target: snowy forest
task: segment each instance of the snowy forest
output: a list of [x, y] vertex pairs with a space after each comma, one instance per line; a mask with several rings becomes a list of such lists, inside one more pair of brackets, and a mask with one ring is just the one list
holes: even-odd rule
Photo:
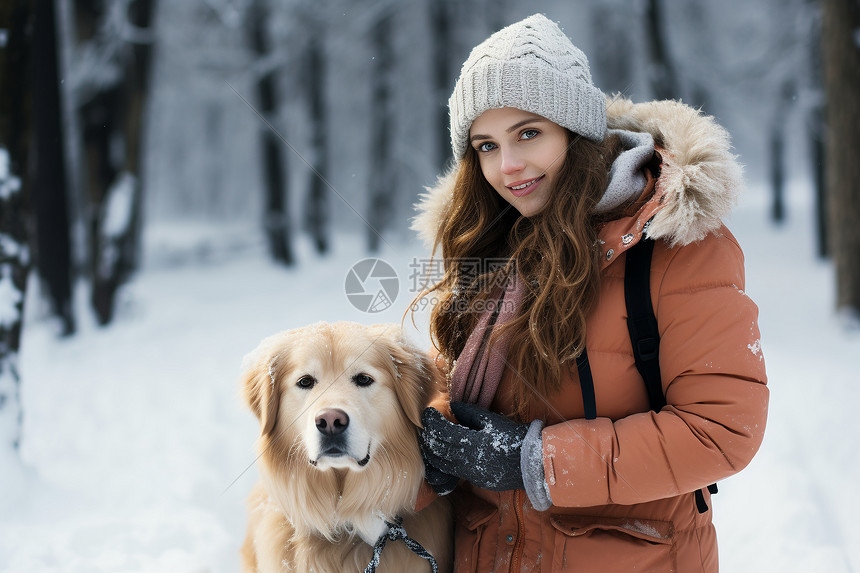
[[[0, 5], [0, 572], [236, 571], [244, 524], [244, 498], [254, 479], [255, 422], [236, 397], [240, 360], [263, 336], [319, 320], [402, 321], [413, 339], [429, 346], [426, 317], [405, 318], [429, 255], [408, 226], [420, 195], [451, 161], [447, 101], [468, 50], [494, 31], [538, 11], [555, 20], [588, 57], [595, 84], [607, 94], [620, 93], [636, 102], [675, 98], [699, 108], [729, 130], [748, 185], [729, 225], [747, 254], [747, 293], [758, 303], [773, 402], [765, 444], [750, 469], [722, 485], [715, 513], [725, 571], [860, 571], [860, 535], [853, 521], [860, 504], [854, 481], [860, 476], [855, 358], [860, 350], [860, 0], [541, 0], [520, 3], [512, 0], [1, 0]], [[348, 286], [364, 259], [385, 261], [384, 299], [359, 304]]]

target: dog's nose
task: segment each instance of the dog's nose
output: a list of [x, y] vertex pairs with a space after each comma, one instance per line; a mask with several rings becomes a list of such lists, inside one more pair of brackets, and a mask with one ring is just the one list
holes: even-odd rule
[[349, 423], [349, 417], [345, 411], [338, 409], [327, 409], [319, 413], [315, 420], [319, 432], [326, 435], [336, 435], [345, 431]]

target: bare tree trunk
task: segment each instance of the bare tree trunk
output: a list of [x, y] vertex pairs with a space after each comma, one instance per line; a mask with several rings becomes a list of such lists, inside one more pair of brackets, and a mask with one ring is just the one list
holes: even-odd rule
[[829, 256], [829, 246], [827, 236], [827, 208], [825, 172], [826, 155], [825, 150], [825, 131], [824, 90], [821, 66], [822, 59], [821, 50], [821, 7], [818, 0], [806, 0], [804, 6], [810, 26], [810, 39], [807, 54], [807, 74], [808, 88], [811, 93], [812, 105], [807, 109], [805, 120], [808, 144], [810, 149], [810, 162], [815, 194], [816, 248], [818, 256], [823, 259]]
[[646, 35], [650, 61], [650, 81], [655, 98], [659, 100], [680, 98], [680, 88], [674, 64], [668, 51], [662, 18], [662, 0], [647, 0], [646, 7]]
[[35, 155], [38, 168], [33, 171], [32, 205], [36, 230], [36, 247], [35, 260], [39, 275], [47, 286], [53, 312], [61, 321], [63, 335], [71, 335], [75, 330], [72, 303], [72, 257], [67, 179], [59, 74], [59, 58], [54, 0], [37, 0], [33, 48], [34, 72], [34, 116]]
[[629, 96], [629, 91], [632, 86], [633, 60], [630, 56], [634, 51], [633, 43], [627, 26], [631, 20], [627, 11], [620, 11], [613, 7], [596, 4], [592, 10], [590, 16], [593, 27], [602, 31], [595, 38], [596, 43], [593, 52], [594, 62], [591, 67], [592, 72], [596, 77], [599, 87], [608, 94], [618, 92]]
[[449, 1], [443, 0], [430, 0], [429, 5], [431, 30], [433, 41], [433, 82], [436, 108], [435, 121], [438, 163], [440, 167], [445, 165], [451, 156], [451, 146], [449, 132], [448, 99], [453, 88], [454, 76], [451, 63], [452, 57], [451, 13], [452, 7]]
[[829, 205], [830, 243], [837, 274], [837, 307], [860, 317], [860, 162], [856, 156], [860, 145], [860, 52], [856, 32], [860, 27], [860, 4], [855, 0], [823, 0], [822, 25], [822, 50], [825, 84], [827, 92], [827, 153], [826, 176]]
[[[89, 249], [92, 280], [92, 304], [100, 324], [108, 324], [113, 318], [115, 296], [118, 289], [128, 278], [137, 265], [141, 202], [141, 164], [142, 118], [147, 94], [151, 36], [149, 28], [155, 0], [110, 0], [107, 7], [100, 0], [78, 0], [74, 6], [79, 39], [87, 43], [89, 57], [98, 59], [104, 75], [99, 78], [86, 78], [79, 97], [83, 101], [80, 110], [89, 204]], [[106, 24], [111, 1], [122, 4], [124, 17], [137, 28], [135, 38], [118, 36], [133, 27], [128, 25], [122, 30], [110, 29]]]
[[314, 23], [315, 29], [311, 34], [307, 60], [308, 70], [308, 84], [312, 127], [313, 167], [315, 172], [312, 177], [306, 205], [305, 229], [310, 235], [318, 253], [326, 253], [329, 249], [328, 226], [328, 195], [326, 191], [326, 183], [328, 179], [327, 120], [325, 101], [325, 58], [321, 23]]
[[780, 225], [785, 219], [785, 180], [786, 164], [785, 159], [786, 119], [789, 108], [795, 96], [793, 80], [786, 78], [781, 86], [770, 127], [770, 152], [769, 156], [771, 189], [772, 193], [771, 212], [771, 220]]
[[[266, 200], [264, 217], [270, 253], [274, 260], [290, 266], [294, 261], [290, 236], [290, 221], [286, 189], [286, 178], [282, 144], [276, 134], [266, 127], [262, 130], [263, 166]], [[261, 59], [266, 58], [271, 51], [266, 25], [268, 21], [268, 11], [261, 0], [255, 0], [250, 9], [249, 19], [251, 43], [254, 53]], [[266, 72], [259, 78], [257, 85], [257, 93], [260, 110], [264, 117], [271, 118], [275, 116], [278, 110], [274, 69]]]
[[813, 178], [813, 183], [815, 190], [815, 201], [816, 241], [817, 253], [820, 258], [825, 258], [829, 256], [830, 250], [828, 237], [826, 176], [825, 174], [826, 154], [824, 131], [824, 111], [821, 106], [817, 106], [809, 115], [807, 122], [807, 128], [809, 143], [811, 150], [811, 159]]
[[386, 11], [382, 15], [374, 31], [374, 59], [372, 105], [372, 157], [369, 189], [370, 193], [368, 220], [368, 247], [371, 252], [378, 252], [381, 235], [392, 215], [394, 198], [396, 191], [396, 167], [391, 144], [394, 131], [394, 112], [391, 100], [393, 64], [392, 33], [392, 12]]
[[20, 445], [22, 421], [22, 408], [20, 400], [20, 378], [17, 366], [23, 320], [22, 312], [30, 263], [27, 224], [30, 219], [28, 200], [29, 181], [25, 173], [28, 168], [28, 152], [31, 124], [31, 90], [30, 59], [32, 40], [29, 36], [32, 26], [34, 11], [34, 0], [6, 0], [0, 4], [0, 85], [4, 86], [0, 91], [0, 459], [16, 455]]
[[783, 223], [785, 218], [784, 185], [784, 181], [785, 163], [784, 158], [785, 148], [784, 141], [785, 135], [780, 123], [771, 125], [769, 148], [770, 180], [771, 184], [772, 197], [770, 215], [771, 213], [771, 220], [778, 224]]
[[140, 41], [133, 41], [130, 47], [131, 59], [127, 65], [126, 97], [127, 105], [123, 124], [126, 144], [125, 170], [137, 179], [137, 191], [134, 196], [130, 226], [127, 236], [123, 238], [120, 248], [124, 251], [121, 258], [128, 261], [128, 272], [132, 271], [139, 266], [142, 226], [143, 192], [146, 188], [144, 176], [144, 121], [149, 95], [151, 64], [154, 40], [153, 25], [157, 0], [131, 0], [127, 10], [129, 22], [146, 36]]
[[485, 0], [486, 4], [484, 9], [488, 14], [488, 19], [490, 27], [490, 33], [493, 33], [512, 23], [508, 21], [509, 0]]
[[[695, 1], [687, 2], [685, 11], [689, 28], [691, 30], [696, 30], [697, 38], [697, 45], [693, 48], [691, 53], [698, 66], [713, 67], [709, 62], [715, 57], [710, 50], [716, 43], [714, 39], [714, 26], [709, 22], [708, 3]], [[682, 73], [680, 78], [676, 78], [678, 82], [678, 93], [675, 97], [684, 97], [687, 103], [702, 110], [706, 113], [714, 114], [711, 102], [711, 95], [709, 90], [710, 78], [702, 78], [700, 74]]]

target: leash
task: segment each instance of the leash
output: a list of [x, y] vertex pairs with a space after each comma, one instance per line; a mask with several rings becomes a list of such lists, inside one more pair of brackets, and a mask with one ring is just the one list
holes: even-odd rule
[[403, 520], [401, 516], [397, 516], [393, 523], [385, 521], [388, 530], [380, 536], [374, 546], [372, 559], [365, 569], [363, 573], [376, 573], [377, 568], [380, 560], [382, 551], [388, 540], [394, 541], [403, 540], [407, 547], [414, 553], [423, 559], [429, 561], [433, 573], [438, 573], [438, 564], [431, 554], [415, 540], [408, 536], [405, 529], [402, 525]]

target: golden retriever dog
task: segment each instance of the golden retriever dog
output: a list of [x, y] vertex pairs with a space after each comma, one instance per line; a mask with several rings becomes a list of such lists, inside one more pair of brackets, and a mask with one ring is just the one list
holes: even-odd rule
[[[246, 539], [241, 551], [244, 572], [354, 573], [364, 571], [373, 557], [373, 546], [388, 529], [386, 523], [402, 517], [406, 533], [435, 557], [441, 573], [452, 570], [452, 526], [447, 500], [438, 499], [416, 514], [413, 508], [425, 474], [417, 439], [421, 413], [438, 384], [435, 367], [427, 355], [404, 339], [397, 325], [364, 325], [342, 322], [316, 324], [276, 334], [266, 339], [244, 359], [241, 394], [261, 423], [261, 433], [257, 443], [260, 480], [248, 499], [249, 520]], [[431, 564], [411, 551], [403, 540], [387, 540], [378, 567], [379, 573], [431, 572]]]

